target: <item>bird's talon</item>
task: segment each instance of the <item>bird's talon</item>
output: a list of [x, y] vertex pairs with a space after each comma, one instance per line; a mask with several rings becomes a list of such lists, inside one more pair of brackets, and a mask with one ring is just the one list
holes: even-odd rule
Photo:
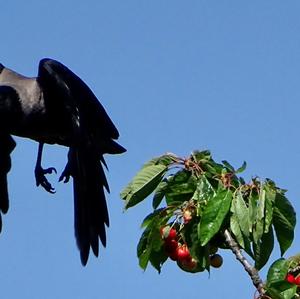
[[70, 179], [70, 175], [64, 174], [64, 171], [59, 178], [59, 182], [63, 181], [63, 183], [68, 183]]
[[57, 172], [56, 168], [52, 167], [45, 169], [43, 169], [43, 173], [46, 174], [50, 174], [54, 172], [56, 175], [57, 173]]
[[42, 169], [44, 168], [37, 166], [39, 167], [36, 167], [35, 171], [36, 185], [39, 186], [41, 185], [46, 191], [53, 194], [54, 192], [55, 194], [55, 190], [49, 182], [46, 177], [45, 174], [50, 174], [53, 172], [57, 173], [56, 169], [53, 167], [48, 168], [46, 169]]

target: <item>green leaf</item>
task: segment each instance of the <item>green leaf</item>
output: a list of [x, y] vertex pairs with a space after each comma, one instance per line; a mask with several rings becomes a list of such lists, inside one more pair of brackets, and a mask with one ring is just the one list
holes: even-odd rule
[[279, 291], [274, 288], [271, 288], [271, 287], [267, 289], [267, 291], [266, 295], [270, 297], [270, 299], [286, 299], [288, 298], [284, 298], [279, 292]]
[[278, 241], [280, 246], [281, 254], [282, 256], [291, 245], [293, 241], [294, 237], [294, 230], [296, 223], [296, 214], [291, 204], [283, 194], [277, 192], [275, 199], [273, 214], [273, 223]]
[[203, 161], [207, 161], [211, 160], [211, 154], [209, 150], [204, 150], [206, 151], [194, 151], [191, 155], [191, 156], [195, 162], [199, 162], [205, 160]]
[[281, 292], [282, 297], [285, 299], [291, 299], [295, 298], [295, 297], [297, 290], [297, 285], [291, 285], [293, 286], [289, 286], [291, 287], [285, 290], [286, 291]]
[[164, 179], [164, 180], [160, 182], [155, 190], [155, 194], [154, 195], [152, 204], [153, 208], [154, 209], [155, 209], [159, 206], [163, 199], [165, 195], [167, 189], [168, 183], [167, 179]]
[[177, 158], [175, 155], [171, 154], [164, 154], [164, 155], [151, 159], [151, 160], [144, 164], [142, 168], [145, 168], [152, 165], [160, 165], [167, 166], [167, 167], [171, 165]]
[[148, 238], [151, 231], [150, 229], [146, 229], [143, 233], [139, 241], [137, 248], [137, 255], [139, 259], [139, 264], [142, 269], [145, 270], [147, 266], [149, 259], [151, 251], [149, 247], [148, 246]]
[[289, 266], [289, 261], [283, 258], [281, 258], [277, 260], [270, 266], [267, 276], [267, 286], [270, 286], [278, 282], [284, 281], [286, 276], [288, 272]]
[[157, 250], [152, 250], [150, 254], [149, 260], [152, 266], [160, 273], [161, 271], [161, 267], [163, 264], [168, 258], [167, 254], [166, 253], [163, 245]]
[[239, 225], [241, 231], [243, 235], [245, 235], [248, 239], [249, 235], [249, 211], [247, 206], [240, 191], [237, 191], [234, 195], [232, 201], [231, 212], [235, 215], [235, 219], [236, 219]]
[[203, 174], [197, 181], [197, 183], [195, 191], [192, 197], [192, 199], [198, 201], [202, 201], [206, 202], [209, 198], [213, 197], [216, 193], [214, 189], [206, 177]]
[[240, 247], [244, 248], [245, 246], [245, 244], [241, 229], [240, 228], [236, 214], [232, 214], [230, 218], [230, 228], [235, 237], [235, 239], [240, 246]]
[[214, 235], [218, 232], [221, 227], [222, 223], [229, 211], [232, 199], [232, 191], [223, 189], [218, 191], [216, 195], [208, 200], [208, 202], [203, 211], [200, 222], [198, 228], [198, 232], [201, 245], [202, 246], [206, 245]]
[[143, 200], [149, 195], [153, 192], [162, 179], [164, 175], [168, 169], [168, 167], [164, 165], [150, 165], [141, 169], [125, 189], [121, 192], [121, 196], [125, 201], [125, 208], [127, 209], [137, 204]]
[[273, 210], [276, 194], [275, 190], [272, 189], [266, 186], [265, 189], [266, 193], [265, 200], [265, 209], [264, 228], [264, 233], [267, 233], [272, 223], [273, 219]]
[[245, 161], [244, 161], [241, 167], [240, 167], [234, 172], [236, 173], [240, 173], [244, 171], [246, 169], [247, 165]]
[[151, 227], [153, 222], [156, 224], [157, 223], [157, 219], [160, 219], [161, 217], [161, 213], [166, 210], [165, 208], [161, 208], [161, 209], [156, 210], [148, 215], [143, 221], [141, 227]]
[[262, 237], [264, 232], [265, 214], [265, 203], [266, 193], [264, 189], [261, 189], [259, 195], [256, 212], [255, 220], [253, 226], [252, 224], [253, 234], [253, 241], [257, 246]]
[[222, 162], [227, 169], [232, 172], [234, 172], [234, 168], [228, 161], [224, 160]]
[[255, 191], [251, 191], [249, 197], [249, 232], [252, 233], [254, 225], [255, 225], [257, 212], [257, 208], [258, 200], [259, 196], [258, 195]]
[[235, 237], [235, 239], [241, 248], [242, 248], [246, 251], [249, 256], [253, 257], [253, 252], [252, 254], [250, 243], [250, 239], [244, 235], [243, 234], [240, 228], [236, 214], [232, 214], [230, 218], [230, 228]]
[[193, 176], [191, 172], [185, 170], [181, 170], [174, 174], [175, 175], [169, 177], [168, 180], [168, 185], [167, 185], [165, 193], [166, 201], [168, 205], [172, 205], [175, 203], [182, 202], [191, 199], [191, 198], [195, 191], [197, 184], [197, 179]]
[[263, 234], [262, 238], [259, 240], [257, 244], [254, 244], [254, 250], [255, 268], [259, 270], [266, 264], [273, 250], [274, 246], [274, 239], [273, 230], [271, 229], [265, 234]]

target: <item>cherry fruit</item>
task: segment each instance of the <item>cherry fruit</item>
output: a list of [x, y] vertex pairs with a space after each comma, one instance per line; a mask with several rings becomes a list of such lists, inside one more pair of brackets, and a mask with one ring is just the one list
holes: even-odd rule
[[160, 233], [163, 239], [176, 239], [177, 237], [177, 233], [175, 229], [170, 227], [171, 226], [165, 226], [160, 229]]
[[295, 278], [292, 274], [288, 273], [285, 279], [286, 281], [292, 284], [295, 284], [296, 283], [296, 279]]
[[210, 259], [210, 265], [215, 268], [219, 268], [221, 267], [223, 263], [223, 259], [221, 255], [217, 254], [214, 254], [209, 257]]
[[191, 258], [191, 256], [188, 248], [186, 244], [180, 246], [178, 246], [176, 250], [177, 256], [179, 261], [183, 262], [184, 261], [190, 260]]

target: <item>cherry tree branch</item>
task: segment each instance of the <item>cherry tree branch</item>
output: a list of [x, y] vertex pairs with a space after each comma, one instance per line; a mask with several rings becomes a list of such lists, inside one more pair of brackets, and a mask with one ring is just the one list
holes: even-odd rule
[[224, 233], [225, 238], [227, 243], [236, 257], [236, 258], [243, 266], [246, 271], [249, 275], [251, 279], [253, 284], [259, 293], [261, 297], [264, 295], [265, 291], [263, 286], [263, 282], [259, 275], [258, 270], [250, 264], [248, 260], [243, 255], [241, 250], [239, 246], [234, 239], [231, 234], [228, 230], [225, 230]]

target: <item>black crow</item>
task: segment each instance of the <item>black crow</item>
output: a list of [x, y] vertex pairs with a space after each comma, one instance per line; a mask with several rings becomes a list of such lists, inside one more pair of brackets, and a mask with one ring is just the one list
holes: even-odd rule
[[38, 155], [35, 170], [36, 185], [40, 185], [49, 192], [54, 193], [54, 190], [45, 175], [57, 170], [52, 167], [43, 170], [41, 164], [43, 144], [58, 144], [69, 148], [67, 165], [58, 180], [66, 182], [72, 177], [74, 190], [74, 209], [75, 235], [80, 254], [82, 264], [86, 265], [91, 247], [95, 255], [98, 256], [99, 246], [99, 237], [104, 247], [106, 246], [106, 237], [105, 226], [109, 226], [109, 221], [104, 188], [109, 192], [109, 188], [102, 165], [106, 166], [103, 154], [119, 154], [126, 151], [123, 147], [114, 141], [119, 137], [118, 131], [101, 104], [88, 86], [68, 68], [58, 61], [46, 58], [39, 62], [38, 76], [34, 78], [28, 78], [13, 71], [0, 64], [0, 232], [2, 226], [1, 213], [5, 214], [8, 209], [7, 175], [11, 166], [10, 155], [16, 145], [10, 134], [39, 141]]

